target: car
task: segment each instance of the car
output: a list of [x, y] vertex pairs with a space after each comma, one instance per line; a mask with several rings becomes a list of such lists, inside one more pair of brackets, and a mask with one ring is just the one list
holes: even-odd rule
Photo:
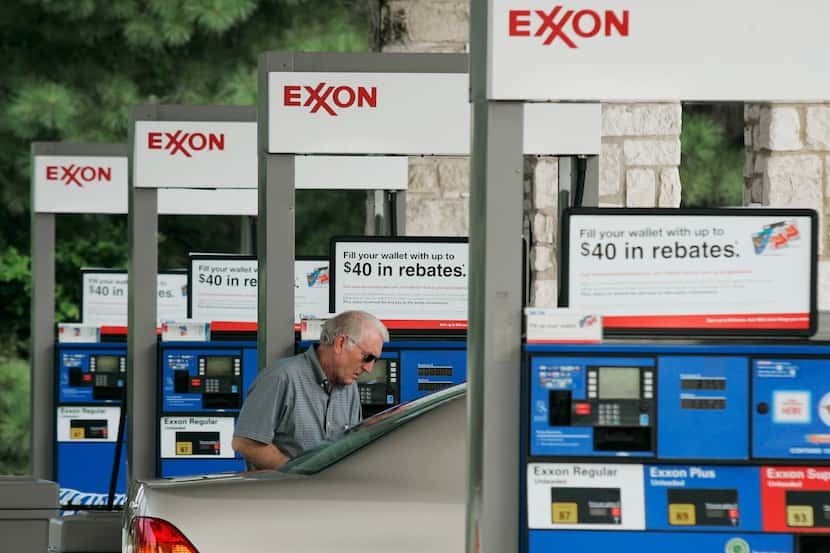
[[279, 469], [135, 482], [130, 485], [122, 530], [122, 552], [131, 553], [173, 551], [177, 553], [278, 552], [328, 553], [421, 552], [442, 553], [464, 551], [465, 542], [467, 467], [466, 387], [463, 383], [395, 407], [367, 419], [336, 440], [304, 453]]

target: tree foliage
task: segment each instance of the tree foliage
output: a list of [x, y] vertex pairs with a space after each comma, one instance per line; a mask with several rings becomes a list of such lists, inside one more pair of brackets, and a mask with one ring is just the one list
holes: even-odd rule
[[[0, 82], [0, 283], [0, 316], [4, 322], [0, 331], [0, 353], [24, 355], [28, 333], [30, 145], [31, 141], [126, 142], [129, 108], [139, 103], [251, 105], [255, 103], [257, 58], [261, 52], [275, 50], [361, 51], [367, 49], [367, 18], [360, 0], [11, 0], [0, 3], [0, 49], [5, 77]], [[127, 250], [126, 218], [122, 216], [72, 216], [58, 216], [56, 254], [57, 320], [71, 320], [77, 318], [81, 266], [125, 267]], [[159, 223], [159, 268], [166, 269], [182, 267], [189, 251], [238, 252], [241, 220], [237, 217], [161, 217]], [[314, 230], [338, 227], [333, 233], [359, 233], [363, 224], [363, 195], [318, 195], [313, 198], [298, 198], [297, 213], [310, 212], [320, 220], [302, 223], [311, 231], [298, 232], [298, 253], [316, 253], [327, 248], [328, 237]]]
[[[142, 103], [221, 105], [253, 105], [256, 99], [258, 54], [269, 50], [363, 51], [368, 48], [368, 18], [362, 0], [8, 0], [0, 3], [0, 55], [3, 61], [3, 77], [0, 81], [0, 321], [0, 474], [26, 472], [28, 464], [29, 368], [26, 362], [29, 328], [30, 264], [30, 143], [34, 141], [97, 142], [125, 143], [130, 107]], [[124, 268], [127, 262], [126, 216], [60, 215], [56, 224], [56, 320], [78, 320], [81, 266]], [[187, 217], [159, 218], [159, 269], [184, 268], [188, 251], [239, 252], [241, 217]], [[298, 254], [326, 252], [330, 234], [359, 233], [363, 225], [363, 195], [332, 194], [297, 197], [297, 212], [317, 220], [298, 222]]]
[[727, 136], [723, 122], [707, 112], [684, 113], [681, 138], [682, 158], [680, 169], [682, 188], [682, 208], [697, 208], [734, 207], [742, 205], [743, 182], [743, 167], [745, 154], [742, 133], [739, 143]]

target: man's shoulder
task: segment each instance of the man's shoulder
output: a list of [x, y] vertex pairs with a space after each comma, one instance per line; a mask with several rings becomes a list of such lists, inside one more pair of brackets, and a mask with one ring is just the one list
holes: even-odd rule
[[296, 355], [279, 359], [262, 372], [262, 377], [279, 379], [292, 378], [306, 371], [310, 364], [304, 352]]

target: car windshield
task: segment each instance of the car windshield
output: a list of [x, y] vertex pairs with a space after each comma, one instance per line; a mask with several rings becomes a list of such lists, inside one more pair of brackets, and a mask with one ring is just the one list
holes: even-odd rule
[[282, 466], [278, 471], [282, 473], [297, 474], [311, 474], [316, 473], [328, 467], [362, 447], [427, 412], [439, 406], [464, 395], [466, 388], [464, 383], [431, 394], [422, 398], [398, 405], [365, 420], [351, 429], [336, 441], [328, 442], [299, 456]]

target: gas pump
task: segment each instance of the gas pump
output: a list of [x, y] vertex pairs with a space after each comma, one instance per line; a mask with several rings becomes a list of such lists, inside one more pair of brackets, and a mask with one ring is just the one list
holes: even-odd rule
[[[525, 450], [523, 454], [527, 536], [524, 549], [532, 553], [559, 548], [577, 553], [613, 547], [686, 551], [812, 551], [821, 544], [812, 535], [830, 532], [830, 378], [830, 343], [806, 338], [816, 329], [815, 280], [816, 214], [809, 210], [714, 210], [687, 215], [665, 210], [608, 210], [574, 209], [565, 213], [563, 239], [567, 246], [563, 300], [574, 310], [597, 311], [603, 303], [605, 334], [626, 338], [597, 343], [571, 335], [562, 340], [555, 319], [532, 321], [529, 314], [523, 381]], [[618, 260], [583, 255], [580, 245], [592, 231], [605, 234], [605, 254], [615, 242], [608, 229], [633, 229], [628, 223], [651, 231], [640, 235], [624, 232], [619, 237], [628, 253]], [[735, 255], [685, 258], [677, 252], [703, 248], [696, 230], [714, 227]], [[666, 230], [688, 228], [689, 238], [678, 238]], [[707, 248], [720, 248], [719, 239], [707, 239]], [[598, 315], [586, 314], [579, 322], [598, 320]], [[683, 334], [697, 336], [697, 341], [678, 340]], [[645, 253], [650, 252], [659, 263], [659, 271]]]
[[121, 441], [121, 452], [117, 451], [119, 430], [124, 402], [126, 378], [126, 332], [124, 328], [74, 325], [60, 325], [56, 347], [56, 391], [55, 476], [60, 485], [61, 506], [67, 507], [107, 506], [111, 483], [115, 481], [114, 504], [122, 505], [125, 498], [125, 469], [126, 455], [125, 442]]
[[164, 333], [159, 345], [160, 390], [159, 437], [159, 475], [163, 477], [237, 471], [245, 470], [244, 460], [232, 450], [231, 445], [236, 417], [257, 370], [256, 332], [250, 323], [213, 324], [208, 337], [198, 341], [183, 341]]

